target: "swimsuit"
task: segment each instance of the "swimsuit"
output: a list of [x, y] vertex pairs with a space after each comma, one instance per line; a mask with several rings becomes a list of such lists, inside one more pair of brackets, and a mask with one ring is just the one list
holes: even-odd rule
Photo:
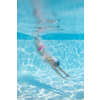
[[[56, 67], [60, 65], [59, 61], [56, 61], [58, 60], [54, 57], [53, 56], [53, 61], [52, 59], [54, 66], [55, 64], [55, 68]], [[48, 55], [45, 55], [44, 58], [44, 62], [47, 61], [48, 63], [48, 58], [47, 60]], [[40, 51], [42, 50], [44, 46], [43, 45], [37, 50]]]
[[40, 51], [41, 51], [41, 50], [44, 46], [43, 45], [37, 50]]
[[44, 59], [44, 63], [46, 61], [49, 63], [53, 63], [54, 65], [54, 61], [52, 60], [53, 59], [49, 60], [46, 58], [50, 56], [46, 55], [45, 55]]
[[[52, 60], [53, 64], [55, 67], [59, 67], [60, 63], [55, 57], [55, 60]], [[46, 60], [48, 62], [50, 60], [47, 59], [48, 55], [45, 55], [44, 59], [44, 63]]]

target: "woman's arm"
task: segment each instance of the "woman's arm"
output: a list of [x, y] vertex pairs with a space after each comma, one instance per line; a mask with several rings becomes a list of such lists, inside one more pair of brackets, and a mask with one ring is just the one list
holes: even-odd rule
[[59, 71], [58, 71], [54, 65], [54, 63], [52, 59], [50, 59], [52, 58], [48, 56], [47, 59], [50, 64], [55, 71], [64, 79], [67, 80], [67, 79], [63, 77]]
[[58, 68], [68, 77], [70, 78], [70, 74], [69, 76], [60, 66]]
[[62, 76], [60, 72], [56, 69], [56, 67], [52, 65], [52, 67], [63, 79], [68, 80]]

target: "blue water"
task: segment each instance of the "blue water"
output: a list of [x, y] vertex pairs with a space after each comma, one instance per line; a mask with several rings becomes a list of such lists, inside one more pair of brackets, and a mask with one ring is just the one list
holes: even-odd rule
[[[33, 4], [32, 1], [34, 0], [17, 0], [17, 32], [20, 32], [25, 34], [32, 35], [32, 33], [33, 33], [38, 29], [35, 27], [43, 26], [41, 27], [45, 27], [48, 29], [41, 33], [43, 34], [41, 35], [45, 34], [54, 33], [58, 33], [56, 34], [60, 33], [75, 34], [84, 34], [84, 0], [62, 0], [64, 1], [60, 0], [37, 0], [42, 2], [40, 2], [39, 10], [40, 8], [41, 10], [41, 11], [46, 19], [54, 19], [58, 20], [58, 23], [54, 23], [53, 25], [51, 24], [47, 24], [47, 23], [39, 25], [40, 24], [36, 24], [36, 20], [34, 16], [33, 15], [33, 9], [34, 9], [32, 5]], [[49, 28], [48, 26], [53, 26], [53, 28]], [[54, 27], [57, 26], [56, 28]]]
[[[40, 9], [41, 8], [46, 18], [57, 19], [61, 20], [57, 23], [54, 23], [53, 26], [59, 26], [55, 31], [53, 27], [48, 29], [49, 28], [38, 34], [41, 34], [41, 38], [49, 54], [55, 56], [60, 62], [60, 67], [67, 73], [71, 76], [71, 78], [67, 78], [67, 81], [61, 78], [52, 68], [49, 64], [45, 63], [44, 62], [42, 58], [38, 53], [34, 44], [34, 37], [32, 33], [33, 33], [38, 29], [35, 27], [44, 26], [46, 27], [50, 25], [48, 24], [41, 24], [43, 25], [36, 24], [36, 20], [35, 19], [32, 15], [32, 7], [30, 2], [33, 0], [17, 0], [17, 100], [83, 100], [84, 96], [84, 2], [83, 0], [77, 1], [79, 0], [70, 0], [72, 1], [64, 0], [62, 3], [62, 0], [52, 0], [54, 1], [46, 0], [45, 4], [43, 0], [42, 0]], [[50, 16], [52, 11], [55, 16]], [[62, 73], [65, 78], [66, 76]], [[45, 9], [43, 8], [49, 8], [47, 9], [43, 10]]]

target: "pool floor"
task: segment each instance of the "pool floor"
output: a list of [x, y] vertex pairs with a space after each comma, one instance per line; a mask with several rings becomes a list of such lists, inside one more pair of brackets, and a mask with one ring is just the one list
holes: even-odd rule
[[[43, 61], [39, 54], [37, 53], [35, 48], [33, 44], [35, 42], [32, 40], [17, 40], [17, 99], [20, 100], [82, 100], [84, 97], [84, 40], [56, 40], [46, 40], [43, 42], [47, 43], [46, 46], [48, 49], [49, 53], [56, 57], [60, 62], [61, 66], [64, 70], [67, 73], [72, 77], [70, 78], [66, 78], [69, 80], [65, 80], [60, 77], [52, 68], [49, 64], [43, 62]], [[65, 75], [62, 76], [66, 77]]]

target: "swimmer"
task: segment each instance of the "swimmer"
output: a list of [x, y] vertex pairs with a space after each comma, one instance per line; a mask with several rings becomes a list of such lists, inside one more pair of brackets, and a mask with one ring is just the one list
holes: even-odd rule
[[42, 56], [43, 58], [44, 56], [44, 61], [47, 61], [52, 67], [63, 79], [68, 80], [62, 76], [60, 72], [56, 69], [58, 67], [66, 76], [70, 78], [70, 74], [69, 76], [60, 66], [60, 62], [56, 59], [52, 57], [51, 57], [46, 53], [44, 49], [44, 45], [41, 44], [39, 38], [39, 36], [34, 36], [36, 46], [37, 50]]
[[34, 36], [35, 42], [36, 47], [39, 53], [43, 56], [44, 56], [44, 45], [41, 45], [40, 40], [38, 35], [36, 36]]
[[[39, 31], [38, 29], [37, 31], [34, 37], [37, 50], [41, 55], [44, 59], [44, 61], [47, 61], [52, 67], [63, 79], [68, 80], [62, 76], [60, 72], [56, 69], [58, 67], [67, 77], [71, 77], [65, 72], [64, 71], [60, 66], [60, 62], [55, 59], [54, 59], [47, 54], [44, 49], [44, 45], [41, 44], [39, 37], [39, 35], [36, 35], [37, 33], [42, 32], [43, 32], [44, 29], [47, 29], [43, 27], [38, 27]], [[35, 17], [36, 17], [39, 23], [56, 23], [60, 20], [46, 20], [42, 13], [41, 12], [39, 8], [39, 4], [38, 6], [39, 3], [38, 2], [34, 2], [34, 6], [35, 8], [33, 13]], [[52, 27], [51, 25], [50, 27]]]

